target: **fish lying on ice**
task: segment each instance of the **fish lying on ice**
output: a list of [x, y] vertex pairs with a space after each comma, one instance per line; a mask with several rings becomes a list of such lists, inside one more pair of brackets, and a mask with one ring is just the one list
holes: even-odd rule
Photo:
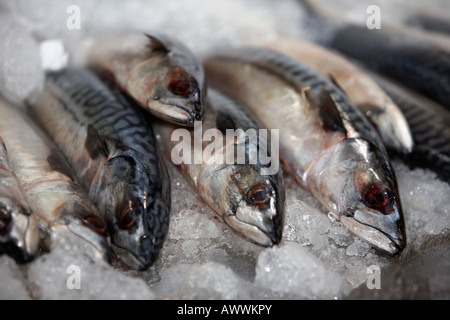
[[19, 262], [25, 262], [31, 260], [37, 251], [39, 243], [39, 236], [36, 215], [32, 214], [32, 210], [16, 176], [12, 170], [9, 162], [7, 149], [2, 138], [0, 136], [0, 248], [0, 252], [5, 252], [12, 256]]
[[152, 129], [143, 119], [139, 110], [117, 90], [104, 83], [88, 70], [69, 68], [46, 73], [45, 90], [28, 104], [28, 111], [53, 139], [68, 159], [80, 183], [84, 186], [106, 220], [114, 253], [129, 267], [142, 270], [148, 268], [156, 259], [162, 246], [168, 229], [170, 206], [170, 184], [164, 163], [159, 161], [155, 138]]
[[311, 67], [325, 77], [335, 82], [345, 93], [356, 107], [365, 114], [377, 130], [385, 146], [402, 153], [410, 153], [413, 148], [413, 139], [406, 120], [400, 110], [390, 98], [370, 77], [354, 64], [338, 53], [318, 45], [291, 37], [280, 37], [274, 42], [269, 44], [268, 47], [274, 50], [279, 51], [296, 59]]
[[111, 76], [123, 90], [136, 100], [140, 105], [157, 117], [180, 125], [192, 126], [195, 120], [201, 120], [203, 112], [203, 97], [205, 93], [204, 82], [204, 74], [201, 64], [186, 46], [177, 40], [164, 35], [155, 36], [137, 33], [119, 34], [102, 37], [94, 40], [91, 49], [88, 53], [87, 62], [90, 67], [101, 72], [105, 72]]
[[[176, 164], [180, 165], [182, 170], [202, 198], [228, 226], [248, 240], [263, 246], [271, 246], [280, 242], [282, 237], [284, 209], [284, 182], [281, 168], [277, 168], [271, 165], [278, 160], [273, 159], [270, 165], [258, 154], [264, 150], [264, 156], [272, 155], [270, 142], [266, 136], [259, 134], [258, 127], [234, 102], [209, 88], [207, 99], [204, 119], [200, 128], [196, 126], [192, 129], [178, 128], [170, 124], [156, 121], [153, 126], [166, 155]], [[236, 138], [227, 136], [227, 130], [236, 131]], [[179, 153], [188, 154], [188, 150], [193, 150], [191, 156], [179, 157]], [[251, 132], [255, 132], [254, 139], [249, 138]], [[239, 158], [239, 153], [243, 150], [244, 157]], [[196, 139], [202, 139], [196, 147]], [[195, 161], [195, 157], [200, 157], [200, 161]]]
[[293, 175], [300, 184], [314, 194], [337, 219], [354, 233], [377, 248], [392, 254], [398, 253], [407, 245], [401, 204], [397, 187], [396, 177], [381, 140], [366, 118], [351, 104], [346, 96], [329, 81], [305, 65], [283, 54], [268, 49], [256, 48], [242, 48], [212, 55], [204, 61], [205, 72], [208, 85], [225, 93], [231, 98], [240, 102], [262, 127], [279, 130], [280, 142], [280, 156], [286, 170]]
[[108, 258], [108, 240], [106, 236], [106, 226], [97, 209], [93, 204], [88, 195], [74, 179], [69, 166], [64, 157], [49, 138], [22, 112], [2, 99], [0, 105], [0, 135], [4, 141], [11, 169], [16, 175], [32, 209], [32, 214], [36, 215], [40, 229], [44, 230], [44, 240], [51, 240], [51, 229], [61, 226], [66, 226], [68, 230], [90, 243], [106, 258]]
[[414, 152], [404, 158], [410, 164], [433, 169], [442, 180], [450, 183], [450, 112], [435, 102], [419, 94], [414, 92], [394, 81], [378, 75], [371, 75], [391, 97], [401, 109], [407, 119], [413, 134], [416, 146]]

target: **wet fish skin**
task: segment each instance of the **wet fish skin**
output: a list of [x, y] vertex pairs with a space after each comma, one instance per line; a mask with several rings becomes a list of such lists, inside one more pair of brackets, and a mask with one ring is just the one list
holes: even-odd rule
[[87, 62], [92, 69], [109, 74], [123, 90], [137, 101], [139, 105], [157, 117], [180, 125], [193, 126], [193, 121], [202, 119], [204, 93], [205, 95], [204, 74], [201, 64], [186, 46], [179, 41], [166, 35], [131, 34], [118, 34], [96, 39], [93, 44], [88, 54]]
[[397, 80], [414, 90], [423, 94], [440, 103], [450, 110], [450, 87], [446, 84], [450, 83], [450, 53], [442, 48], [429, 42], [425, 42], [421, 38], [417, 38], [412, 35], [394, 28], [384, 28], [377, 30], [370, 30], [364, 27], [350, 25], [338, 30], [330, 44], [330, 46], [351, 57], [361, 61], [375, 71]]
[[396, 178], [381, 140], [365, 117], [351, 104], [346, 96], [330, 82], [300, 62], [282, 54], [268, 49], [254, 48], [242, 48], [212, 55], [204, 61], [205, 72], [208, 85], [221, 91], [240, 102], [261, 126], [271, 129], [280, 129], [280, 156], [286, 170], [294, 176], [299, 183], [317, 197], [328, 210], [351, 231], [377, 248], [391, 254], [397, 254], [407, 245], [401, 204], [397, 188]]
[[130, 268], [141, 270], [148, 268], [157, 258], [168, 230], [170, 206], [170, 182], [164, 163], [160, 161], [154, 136], [152, 129], [144, 121], [140, 110], [118, 90], [109, 86], [87, 70], [69, 68], [60, 71], [47, 73], [45, 91], [38, 97], [29, 103], [28, 111], [53, 139], [69, 160], [80, 183], [84, 186], [106, 220], [114, 252], [117, 258]]
[[33, 258], [38, 249], [39, 241], [39, 236], [36, 216], [32, 214], [32, 210], [24, 193], [16, 176], [10, 167], [7, 150], [2, 138], [0, 136], [0, 247], [2, 247], [2, 252], [4, 251], [14, 258], [18, 262], [27, 262]]
[[69, 167], [64, 157], [45, 134], [22, 112], [4, 100], [0, 100], [0, 112], [2, 116], [0, 120], [0, 134], [4, 140], [12, 170], [16, 175], [32, 209], [32, 214], [36, 216], [40, 229], [45, 230], [44, 235], [51, 235], [53, 228], [64, 227], [94, 246], [105, 259], [108, 257], [108, 240], [105, 233], [106, 226], [86, 193], [74, 180]]
[[342, 89], [356, 107], [365, 114], [377, 130], [386, 147], [406, 154], [411, 152], [413, 148], [413, 141], [411, 133], [406, 120], [400, 110], [385, 92], [366, 74], [354, 64], [338, 53], [321, 46], [292, 37], [288, 37], [284, 36], [269, 44], [267, 47], [274, 50], [279, 51], [289, 56], [306, 64], [318, 72], [323, 76], [331, 80]]
[[[265, 166], [259, 161], [252, 165], [249, 159], [257, 159], [258, 148], [263, 148], [263, 144], [249, 140], [246, 144], [245, 152], [246, 158], [245, 163], [238, 163], [235, 152], [234, 164], [227, 164], [225, 160], [226, 156], [245, 141], [239, 139], [232, 145], [227, 145], [225, 135], [227, 129], [258, 130], [259, 128], [250, 117], [241, 110], [233, 101], [210, 88], [208, 92], [204, 119], [202, 123], [202, 134], [211, 129], [219, 130], [223, 135], [223, 145], [225, 146], [222, 163], [207, 163], [215, 157], [203, 158], [202, 164], [189, 163], [185, 161], [180, 165], [183, 172], [202, 198], [229, 227], [249, 241], [262, 246], [272, 246], [281, 242], [284, 219], [284, 181], [281, 167], [274, 175], [265, 174], [260, 170]], [[172, 134], [178, 127], [158, 121], [153, 125], [168, 158], [172, 160], [172, 150], [180, 141], [171, 141]], [[194, 141], [194, 130], [190, 130], [190, 139], [185, 147], [192, 147], [195, 152]], [[197, 151], [202, 153], [211, 143], [203, 141], [202, 149]]]
[[416, 146], [414, 152], [404, 158], [407, 163], [417, 166], [429, 168], [435, 171], [442, 180], [450, 183], [450, 114], [445, 108], [431, 100], [412, 91], [396, 82], [379, 75], [372, 74], [371, 76], [378, 82], [397, 104], [401, 109], [407, 119], [413, 134]]

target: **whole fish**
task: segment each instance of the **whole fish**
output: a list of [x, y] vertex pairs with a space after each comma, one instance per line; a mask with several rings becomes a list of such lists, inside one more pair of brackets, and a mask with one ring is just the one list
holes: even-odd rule
[[304, 63], [318, 72], [323, 76], [335, 82], [345, 93], [356, 107], [365, 114], [377, 130], [385, 145], [386, 146], [402, 153], [411, 153], [413, 146], [413, 141], [411, 133], [406, 120], [400, 110], [390, 98], [370, 77], [354, 64], [338, 53], [321, 46], [291, 37], [280, 37], [275, 41], [267, 46], [274, 50], [279, 51], [296, 59]]
[[346, 96], [329, 81], [305, 65], [281, 53], [261, 48], [241, 48], [213, 55], [204, 61], [207, 82], [209, 86], [220, 90], [241, 103], [262, 127], [279, 130], [280, 142], [280, 156], [286, 170], [292, 174], [300, 184], [317, 197], [331, 213], [336, 218], [351, 231], [377, 248], [392, 254], [400, 252], [406, 245], [404, 222], [395, 174], [391, 166], [384, 147], [377, 133], [364, 116], [351, 104]]
[[435, 171], [440, 178], [445, 181], [450, 183], [450, 112], [435, 102], [414, 92], [394, 81], [378, 75], [371, 75], [391, 97], [401, 109], [407, 119], [413, 134], [415, 142], [415, 150], [404, 159], [409, 163], [418, 166], [429, 168]]
[[[262, 246], [271, 246], [281, 241], [283, 224], [284, 208], [284, 184], [282, 169], [266, 172], [262, 169], [268, 169], [268, 165], [261, 161], [259, 150], [264, 150], [272, 156], [270, 143], [266, 137], [260, 134], [257, 139], [249, 139], [249, 131], [258, 132], [259, 127], [232, 101], [209, 88], [206, 105], [205, 117], [200, 127], [195, 126], [193, 130], [181, 129], [167, 123], [157, 122], [154, 127], [167, 156], [176, 164], [180, 165], [183, 172], [203, 199], [228, 226], [247, 239]], [[227, 130], [235, 132], [243, 131], [234, 138], [226, 138]], [[180, 159], [176, 156], [182, 150], [183, 155], [188, 154], [192, 156]], [[244, 151], [245, 157], [239, 158], [239, 149]], [[197, 148], [195, 139], [202, 139]], [[212, 136], [208, 136], [208, 132], [213, 132]], [[210, 142], [214, 135], [214, 144]], [[194, 161], [199, 156], [201, 161]], [[214, 153], [210, 149], [215, 146]], [[182, 142], [177, 139], [183, 137]], [[187, 150], [193, 150], [192, 154]]]
[[427, 96], [450, 109], [450, 65], [450, 53], [442, 47], [438, 46], [431, 42], [427, 42], [411, 33], [395, 28], [384, 28], [377, 30], [370, 30], [362, 26], [350, 25], [337, 30], [330, 46], [351, 57], [361, 61], [375, 71], [397, 80], [410, 88]]
[[87, 70], [69, 68], [47, 73], [44, 92], [28, 103], [28, 112], [46, 131], [61, 149], [73, 168], [76, 175], [80, 182], [87, 190], [106, 220], [112, 243], [112, 248], [117, 257], [129, 267], [142, 270], [155, 261], [163, 244], [168, 229], [170, 205], [170, 184], [164, 163], [159, 161], [155, 138], [152, 130], [143, 119], [139, 110], [116, 89], [111, 88]]
[[140, 106], [149, 111], [157, 117], [180, 125], [192, 126], [195, 120], [201, 120], [203, 112], [204, 74], [201, 64], [186, 46], [177, 40], [164, 35], [157, 36], [137, 33], [109, 35], [95, 40], [87, 56], [87, 63], [92, 68], [108, 74], [114, 79], [121, 88], [138, 102]]
[[104, 257], [108, 258], [108, 245], [106, 235], [106, 226], [86, 192], [75, 182], [71, 171], [64, 157], [45, 134], [27, 118], [25, 114], [5, 101], [0, 99], [0, 132], [5, 144], [11, 169], [16, 175], [32, 209], [38, 220], [39, 228], [43, 230], [46, 237], [51, 235], [52, 228], [63, 226], [95, 247]]
[[32, 210], [16, 176], [10, 167], [7, 150], [3, 140], [0, 136], [0, 248], [0, 252], [4, 251], [13, 257], [19, 262], [25, 262], [31, 260], [37, 251], [39, 243], [39, 235], [36, 217], [32, 212]]

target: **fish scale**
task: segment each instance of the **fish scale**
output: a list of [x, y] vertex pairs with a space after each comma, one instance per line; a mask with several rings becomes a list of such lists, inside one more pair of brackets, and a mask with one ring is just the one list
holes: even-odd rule
[[29, 103], [28, 111], [56, 142], [66, 155], [80, 180], [105, 216], [112, 242], [113, 250], [119, 259], [131, 268], [145, 269], [156, 260], [168, 230], [170, 205], [170, 183], [164, 163], [160, 162], [154, 135], [150, 126], [144, 121], [140, 110], [136, 108], [131, 100], [125, 98], [120, 91], [99, 79], [88, 70], [67, 68], [59, 71], [47, 73], [45, 91]]
[[323, 88], [330, 93], [336, 103], [336, 107], [340, 110], [342, 118], [356, 128], [356, 130], [351, 130], [355, 137], [359, 136], [370, 135], [369, 139], [373, 141], [376, 146], [381, 150], [385, 150], [384, 146], [373, 129], [373, 127], [363, 115], [348, 100], [338, 89], [327, 80], [305, 65], [299, 63], [292, 59], [285, 59], [284, 55], [281, 56], [271, 50], [262, 50], [258, 48], [243, 48], [235, 55], [232, 53], [226, 56], [216, 55], [217, 58], [226, 59], [230, 56], [253, 63], [261, 67], [266, 68], [274, 67], [276, 72], [277, 67], [281, 72], [281, 78], [291, 77], [293, 82], [299, 84], [299, 88], [310, 87], [310, 90], [319, 90]]

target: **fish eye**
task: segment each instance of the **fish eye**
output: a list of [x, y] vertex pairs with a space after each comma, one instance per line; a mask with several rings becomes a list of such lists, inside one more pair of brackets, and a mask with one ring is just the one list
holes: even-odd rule
[[270, 185], [264, 184], [259, 184], [254, 186], [248, 191], [246, 201], [248, 204], [257, 206], [260, 209], [266, 209], [270, 207], [270, 201], [273, 195], [273, 189]]
[[194, 80], [187, 74], [181, 70], [175, 69], [170, 72], [169, 77], [170, 79], [168, 85], [169, 90], [174, 94], [180, 96], [186, 97], [186, 98], [190, 96], [196, 92], [196, 84]]
[[363, 192], [364, 198], [364, 202], [367, 206], [371, 208], [379, 211], [385, 214], [390, 214], [393, 210], [394, 196], [391, 190], [383, 186], [379, 186], [375, 184], [376, 185], [371, 185]]
[[127, 204], [120, 214], [119, 217], [118, 222], [118, 226], [122, 229], [130, 229], [134, 224], [137, 219], [137, 215], [136, 211], [133, 207], [133, 203], [131, 202]]
[[189, 81], [185, 80], [175, 80], [177, 81], [173, 81], [169, 84], [169, 88], [171, 92], [177, 95], [185, 97], [189, 97], [189, 96], [191, 92], [191, 85]]
[[83, 219], [83, 223], [90, 228], [96, 232], [102, 235], [106, 235], [106, 227], [103, 221], [98, 217], [91, 215], [87, 216], [86, 215]]

